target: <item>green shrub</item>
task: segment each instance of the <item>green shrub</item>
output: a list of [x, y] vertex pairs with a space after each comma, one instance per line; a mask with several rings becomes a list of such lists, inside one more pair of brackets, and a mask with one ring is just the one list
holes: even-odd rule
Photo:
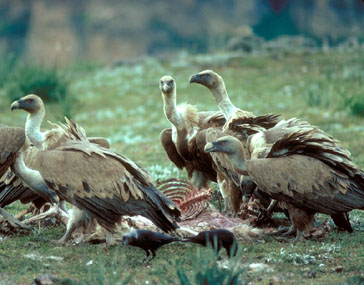
[[65, 116], [72, 119], [72, 112], [77, 102], [68, 92], [69, 82], [64, 73], [54, 68], [36, 65], [33, 65], [26, 63], [15, 64], [8, 75], [6, 81], [4, 84], [4, 88], [11, 102], [20, 98], [28, 94], [35, 94], [41, 97], [44, 102], [51, 103], [53, 102], [59, 104], [62, 113], [59, 117], [61, 120]]
[[27, 94], [35, 94], [41, 97], [46, 102], [58, 102], [62, 100], [65, 100], [69, 83], [67, 79], [57, 69], [34, 65], [26, 64], [21, 64], [15, 67], [9, 76], [6, 86], [6, 91], [11, 101], [14, 101]]
[[0, 88], [3, 88], [6, 83], [8, 82], [9, 76], [12, 72], [16, 63], [16, 57], [13, 55], [8, 55], [3, 52], [0, 51]]
[[217, 284], [226, 284], [233, 285], [238, 284], [239, 277], [242, 273], [246, 272], [246, 269], [241, 267], [241, 254], [238, 255], [227, 260], [225, 266], [219, 265], [218, 256], [217, 252], [213, 250], [210, 245], [210, 250], [206, 251], [206, 250], [202, 248], [198, 248], [196, 255], [191, 254], [190, 261], [191, 259], [192, 274], [186, 271], [186, 270], [181, 263], [177, 262], [176, 267], [175, 265], [177, 276], [181, 285], [204, 284], [202, 285]]
[[349, 109], [351, 114], [357, 116], [364, 117], [364, 94], [356, 94], [358, 95], [353, 95], [355, 96], [345, 98], [345, 104]]

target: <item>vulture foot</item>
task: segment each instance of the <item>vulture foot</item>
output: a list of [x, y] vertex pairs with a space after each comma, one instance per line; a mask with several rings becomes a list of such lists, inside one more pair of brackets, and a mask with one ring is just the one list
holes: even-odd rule
[[277, 238], [278, 241], [284, 242], [288, 242], [294, 244], [295, 244], [303, 240], [305, 240], [303, 234], [303, 232], [298, 230], [297, 229], [297, 233], [295, 238], [291, 238], [285, 237], [282, 236]]
[[5, 209], [0, 208], [0, 215], [2, 215], [6, 221], [8, 221], [11, 226], [15, 228], [19, 228], [23, 230], [31, 230], [31, 227], [25, 224], [24, 224], [17, 219], [15, 218], [4, 210]]

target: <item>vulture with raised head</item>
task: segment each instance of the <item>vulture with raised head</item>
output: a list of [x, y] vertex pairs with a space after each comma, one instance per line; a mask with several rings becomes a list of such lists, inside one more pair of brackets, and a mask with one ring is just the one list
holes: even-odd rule
[[209, 181], [217, 182], [217, 174], [212, 160], [209, 154], [204, 152], [204, 147], [206, 143], [206, 131], [210, 128], [220, 128], [225, 124], [225, 119], [217, 112], [198, 112], [195, 106], [185, 103], [176, 105], [176, 84], [174, 79], [170, 76], [163, 76], [160, 81], [160, 89], [162, 94], [164, 105], [164, 112], [167, 119], [171, 124], [171, 128], [161, 131], [161, 142], [170, 160], [180, 169], [185, 168], [187, 172], [189, 180], [199, 189], [208, 187]]
[[[336, 225], [352, 233], [352, 230], [347, 212], [356, 209], [364, 209], [364, 174], [351, 160], [349, 152], [339, 146], [336, 141], [322, 131], [307, 124], [305, 128], [300, 129], [295, 132], [288, 132], [278, 139], [267, 149], [262, 149], [263, 156], [249, 159], [245, 158], [243, 145], [241, 141], [231, 136], [222, 137], [205, 145], [206, 152], [217, 152], [226, 156], [234, 166], [235, 171], [242, 175], [247, 175], [252, 178], [261, 191], [269, 195], [272, 199], [276, 199], [288, 210], [292, 225], [291, 229], [284, 234], [296, 233], [296, 241], [300, 241], [303, 232], [310, 230], [313, 225], [315, 212], [331, 215]], [[254, 139], [262, 140], [274, 134], [274, 128], [266, 131], [260, 131], [250, 136], [248, 140], [249, 148], [255, 150]]]
[[[205, 70], [190, 77], [190, 83], [198, 83], [208, 88], [211, 92], [222, 114], [227, 121], [222, 129], [211, 129], [206, 132], [206, 141], [209, 142], [215, 140], [224, 135], [231, 135], [241, 140], [245, 146], [249, 131], [249, 130], [244, 129], [244, 133], [239, 127], [240, 124], [250, 125], [253, 129], [257, 127], [268, 129], [276, 125], [281, 120], [280, 116], [272, 114], [257, 116], [250, 112], [239, 109], [233, 105], [228, 95], [223, 78], [218, 74], [210, 70]], [[210, 153], [220, 175], [224, 177], [225, 189], [234, 213], [235, 212], [239, 211], [242, 198], [242, 194], [249, 195], [255, 189], [254, 185], [250, 190], [246, 188], [247, 183], [244, 183], [247, 179], [236, 173], [233, 168], [230, 161], [223, 155], [219, 153]], [[249, 159], [250, 155], [249, 152], [246, 148], [245, 154]], [[270, 201], [266, 201], [266, 205], [267, 207]], [[265, 197], [260, 197], [263, 201]]]
[[61, 126], [66, 134], [62, 143], [58, 140], [55, 146], [51, 149], [42, 149], [44, 137], [39, 131], [45, 112], [42, 100], [37, 95], [28, 95], [10, 105], [12, 109], [22, 109], [29, 113], [27, 119], [25, 133], [27, 137], [35, 146], [29, 151], [29, 147], [24, 154], [27, 158], [27, 166], [40, 174], [45, 183], [58, 195], [60, 199], [65, 200], [85, 212], [91, 217], [96, 219], [107, 231], [107, 243], [112, 243], [111, 234], [122, 215], [141, 215], [149, 219], [165, 232], [174, 231], [178, 226], [176, 222], [181, 214], [177, 206], [156, 189], [152, 183], [152, 177], [141, 167], [126, 157], [87, 140], [84, 131], [73, 122], [67, 120], [65, 125]]

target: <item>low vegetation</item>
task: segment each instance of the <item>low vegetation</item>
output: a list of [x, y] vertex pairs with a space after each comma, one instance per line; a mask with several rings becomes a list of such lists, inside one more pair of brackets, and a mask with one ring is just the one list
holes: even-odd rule
[[[217, 110], [216, 105], [208, 91], [197, 85], [188, 85], [189, 76], [204, 69], [213, 69], [224, 77], [231, 99], [237, 106], [255, 113], [277, 113], [286, 118], [297, 117], [307, 120], [323, 129], [341, 141], [352, 153], [355, 163], [364, 168], [363, 140], [364, 122], [360, 116], [364, 113], [363, 99], [364, 63], [363, 52], [329, 50], [328, 52], [293, 53], [279, 57], [268, 55], [213, 54], [190, 57], [182, 55], [174, 60], [163, 60], [147, 59], [143, 63], [133, 64], [127, 63], [116, 66], [82, 70], [73, 73], [68, 90], [78, 101], [72, 117], [87, 130], [88, 136], [106, 136], [110, 141], [113, 149], [126, 155], [147, 168], [155, 178], [177, 177], [184, 178], [185, 174], [176, 170], [163, 151], [159, 141], [159, 131], [169, 126], [162, 110], [162, 100], [158, 87], [159, 78], [166, 74], [173, 75], [177, 83], [178, 101], [196, 104], [200, 110]], [[331, 221], [332, 231], [322, 239], [305, 241], [296, 245], [276, 242], [273, 237], [263, 237], [263, 242], [240, 242], [239, 257], [235, 260], [228, 260], [225, 253], [221, 252], [221, 261], [208, 249], [196, 245], [173, 243], [160, 249], [156, 258], [148, 264], [141, 264], [145, 252], [136, 248], [120, 245], [105, 250], [102, 245], [81, 244], [77, 246], [56, 247], [48, 241], [61, 237], [64, 227], [35, 228], [32, 233], [24, 235], [0, 235], [0, 284], [27, 284], [42, 273], [48, 273], [71, 284], [212, 284], [218, 280], [223, 284], [279, 284], [284, 282], [302, 284], [362, 284], [364, 280], [363, 270], [364, 266], [364, 211], [352, 211], [351, 218], [355, 232], [351, 234], [336, 232]], [[0, 96], [0, 108], [3, 124], [24, 126], [25, 114], [11, 113], [9, 109], [11, 95], [9, 89], [3, 88], [0, 92], [8, 96]], [[64, 114], [60, 104], [47, 104], [47, 120], [56, 121]], [[13, 213], [27, 207], [16, 203], [6, 208]], [[330, 217], [318, 215], [316, 223], [320, 224]], [[261, 263], [265, 265], [259, 272], [254, 266], [247, 267], [252, 264]]]

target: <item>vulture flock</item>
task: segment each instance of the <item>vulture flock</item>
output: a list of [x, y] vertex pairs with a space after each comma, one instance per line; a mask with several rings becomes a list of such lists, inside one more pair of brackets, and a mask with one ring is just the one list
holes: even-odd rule
[[[285, 212], [291, 222], [291, 227], [278, 230], [273, 234], [282, 235], [280, 239], [298, 242], [312, 229], [316, 212], [330, 215], [338, 228], [352, 233], [348, 212], [354, 209], [364, 209], [364, 173], [353, 162], [349, 151], [342, 147], [338, 141], [318, 128], [296, 118], [286, 120], [275, 114], [256, 115], [252, 112], [240, 109], [231, 102], [222, 77], [211, 70], [205, 70], [190, 77], [188, 81], [208, 87], [220, 110], [214, 111], [200, 111], [194, 106], [186, 103], [178, 104], [176, 82], [171, 76], [163, 76], [160, 81], [160, 88], [164, 105], [164, 113], [171, 126], [160, 133], [161, 143], [169, 159], [178, 169], [185, 169], [189, 180], [197, 189], [207, 189], [212, 182], [216, 182], [224, 201], [224, 211], [236, 215], [249, 198], [259, 199], [266, 209], [267, 216], [277, 209]], [[68, 215], [66, 232], [58, 242], [63, 243], [69, 239], [76, 228], [86, 228], [95, 220], [106, 232], [106, 245], [114, 244], [115, 227], [123, 216], [141, 215], [153, 222], [159, 229], [167, 233], [172, 233], [177, 229], [181, 214], [180, 208], [153, 185], [153, 178], [144, 168], [123, 155], [111, 150], [107, 139], [99, 137], [87, 137], [85, 130], [73, 121], [66, 119], [65, 124], [52, 124], [50, 129], [42, 132], [40, 128], [45, 114], [45, 107], [40, 97], [33, 95], [28, 95], [11, 104], [11, 110], [22, 110], [28, 113], [24, 129], [0, 125], [0, 213], [13, 226], [26, 227], [20, 221], [7, 213], [3, 208], [17, 200], [23, 203], [32, 203], [38, 210], [46, 203], [52, 204], [54, 208]], [[123, 243], [139, 246], [154, 256], [157, 247], [182, 239], [141, 230], [124, 236]], [[216, 232], [219, 248], [224, 245], [229, 254], [235, 238], [221, 229]], [[184, 240], [206, 245], [215, 232], [211, 231], [210, 236], [204, 232]], [[67, 214], [65, 201], [72, 205], [72, 210]], [[293, 235], [294, 239], [288, 239], [288, 235]]]

